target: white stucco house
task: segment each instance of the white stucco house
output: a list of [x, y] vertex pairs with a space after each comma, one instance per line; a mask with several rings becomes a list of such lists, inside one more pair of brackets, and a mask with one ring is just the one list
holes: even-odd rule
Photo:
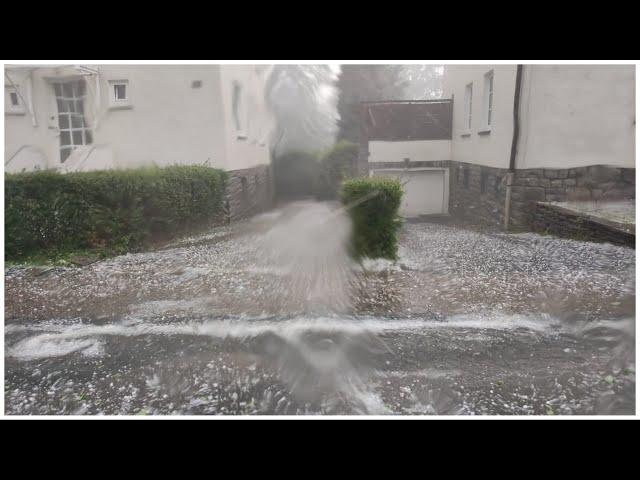
[[[272, 67], [264, 65], [16, 65], [5, 68], [5, 172], [19, 172], [43, 169], [53, 169], [66, 172], [154, 165], [207, 165], [231, 172], [230, 188], [244, 192], [244, 197], [264, 204], [261, 195], [270, 192], [270, 142], [276, 121], [265, 100], [265, 86]], [[249, 205], [235, 205], [242, 211], [251, 210]]]
[[[635, 198], [635, 65], [481, 65], [448, 65], [444, 68], [443, 99], [423, 102], [401, 101], [363, 103], [361, 109], [363, 130], [360, 163], [365, 162], [370, 175], [402, 176], [407, 190], [403, 211], [406, 216], [434, 213], [453, 214], [482, 218], [508, 226], [526, 224], [532, 202], [561, 202], [596, 194], [607, 200]], [[387, 122], [399, 126], [390, 136]]]

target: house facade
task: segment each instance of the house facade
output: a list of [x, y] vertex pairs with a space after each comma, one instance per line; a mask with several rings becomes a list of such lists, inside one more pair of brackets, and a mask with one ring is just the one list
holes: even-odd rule
[[[402, 170], [408, 190], [436, 190], [428, 204], [423, 201], [430, 195], [422, 194], [422, 204], [405, 206], [408, 212], [447, 213], [511, 227], [526, 227], [531, 224], [537, 203], [595, 199], [601, 201], [635, 199], [635, 65], [451, 65], [445, 67], [443, 82], [444, 99], [434, 102], [380, 102], [362, 106], [361, 164], [366, 164], [371, 175], [391, 175], [394, 168]], [[397, 109], [405, 104], [407, 117], [425, 126], [425, 118], [431, 123], [421, 132], [408, 127], [393, 138], [381, 138], [375, 127], [376, 118]], [[441, 116], [441, 105], [449, 103], [452, 116]]]
[[270, 143], [276, 120], [265, 102], [264, 88], [272, 67], [264, 65], [75, 65], [19, 65], [5, 67], [5, 172], [19, 172], [46, 169], [68, 172], [156, 165], [205, 165], [229, 171], [228, 196], [230, 216], [239, 218], [269, 206], [273, 194]]

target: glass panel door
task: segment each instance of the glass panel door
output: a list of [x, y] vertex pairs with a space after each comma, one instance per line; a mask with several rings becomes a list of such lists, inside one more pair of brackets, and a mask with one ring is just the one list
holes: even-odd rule
[[54, 85], [58, 114], [58, 126], [60, 133], [60, 156], [61, 162], [65, 162], [73, 150], [81, 145], [87, 145], [92, 143], [92, 133], [86, 121], [84, 111], [84, 100], [86, 96], [86, 85], [84, 79], [55, 83]]

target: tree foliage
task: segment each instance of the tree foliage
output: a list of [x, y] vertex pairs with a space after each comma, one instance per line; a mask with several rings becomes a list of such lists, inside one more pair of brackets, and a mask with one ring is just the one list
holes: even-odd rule
[[366, 101], [399, 100], [404, 99], [407, 80], [403, 75], [403, 65], [342, 65], [337, 84], [338, 92], [338, 102], [337, 107], [340, 118], [338, 122], [338, 140], [347, 140], [356, 144], [359, 140], [359, 112], [353, 108], [360, 102]]
[[336, 73], [329, 65], [276, 65], [266, 85], [266, 98], [276, 118], [276, 133], [273, 148], [275, 157], [290, 151], [319, 151], [332, 145], [335, 140], [337, 116], [335, 87]]
[[325, 152], [320, 157], [320, 169], [319, 174], [316, 180], [316, 185], [315, 189], [317, 197], [322, 200], [330, 199], [334, 200], [339, 198], [340, 190], [342, 182], [356, 175], [356, 165], [358, 154], [358, 144], [342, 140]]

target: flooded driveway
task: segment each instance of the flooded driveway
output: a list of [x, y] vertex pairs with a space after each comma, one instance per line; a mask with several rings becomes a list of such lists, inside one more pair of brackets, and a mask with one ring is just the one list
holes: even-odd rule
[[504, 234], [433, 223], [406, 223], [401, 230], [400, 261], [351, 261], [345, 250], [350, 228], [342, 213], [329, 204], [300, 203], [193, 238], [184, 239], [157, 251], [126, 255], [79, 268], [10, 268], [5, 271], [5, 408], [7, 414], [387, 414], [633, 414], [635, 402], [635, 251], [627, 248], [530, 234]]

